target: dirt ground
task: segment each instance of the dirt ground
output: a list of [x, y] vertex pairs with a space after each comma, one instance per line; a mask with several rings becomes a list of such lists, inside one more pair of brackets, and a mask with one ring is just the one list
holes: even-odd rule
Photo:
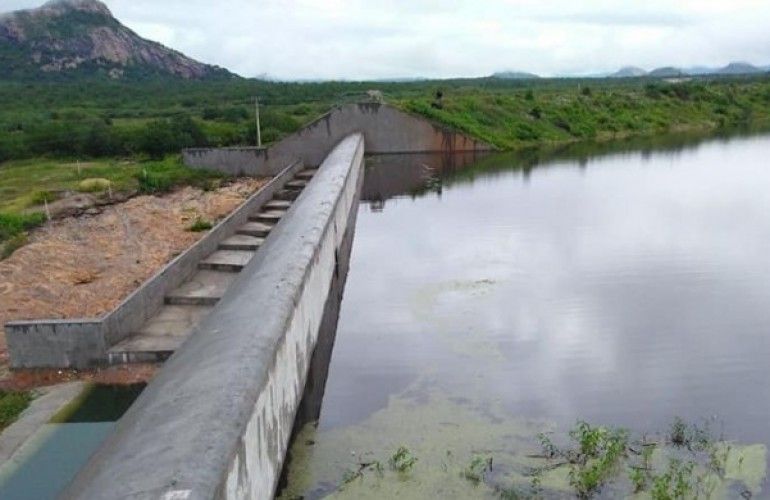
[[[213, 222], [228, 214], [252, 193], [265, 184], [265, 179], [240, 179], [210, 192], [188, 187], [163, 196], [139, 196], [122, 203], [100, 208], [101, 213], [67, 218], [51, 222], [33, 232], [28, 244], [0, 263], [0, 326], [11, 320], [59, 318], [85, 318], [96, 317], [110, 310], [167, 262], [203, 236], [204, 232], [193, 232], [186, 230], [198, 217]], [[4, 331], [0, 335], [0, 388], [24, 388], [78, 378], [87, 378], [110, 382], [131, 382], [152, 377], [153, 366], [117, 367], [94, 373], [61, 372], [57, 370], [12, 373], [7, 366], [9, 361]]]

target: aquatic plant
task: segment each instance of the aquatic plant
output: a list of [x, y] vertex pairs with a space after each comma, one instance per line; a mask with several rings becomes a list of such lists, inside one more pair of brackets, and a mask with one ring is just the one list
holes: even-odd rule
[[405, 446], [400, 446], [394, 454], [389, 458], [389, 463], [392, 469], [398, 472], [405, 473], [409, 471], [414, 466], [418, 460]]
[[696, 464], [694, 461], [683, 462], [677, 459], [670, 459], [667, 470], [663, 473], [654, 477], [650, 494], [654, 500], [662, 500], [687, 498], [692, 493], [693, 487], [692, 482]]
[[571, 484], [580, 498], [588, 498], [602, 486], [617, 470], [621, 459], [625, 456], [628, 443], [628, 431], [619, 428], [615, 429], [599, 426], [595, 427], [581, 420], [569, 434], [572, 439], [578, 444], [577, 450], [568, 450], [564, 455], [570, 462], [569, 480]]
[[487, 457], [477, 455], [474, 456], [469, 464], [463, 472], [463, 477], [464, 477], [474, 483], [479, 483], [484, 479], [486, 472], [492, 470], [493, 459], [491, 456]]

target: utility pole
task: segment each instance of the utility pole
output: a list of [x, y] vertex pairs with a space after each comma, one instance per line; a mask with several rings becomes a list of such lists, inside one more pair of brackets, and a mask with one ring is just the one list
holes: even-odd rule
[[260, 119], [259, 108], [259, 104], [258, 97], [255, 96], [256, 122], [257, 143], [257, 147], [261, 147], [262, 145], [261, 140]]

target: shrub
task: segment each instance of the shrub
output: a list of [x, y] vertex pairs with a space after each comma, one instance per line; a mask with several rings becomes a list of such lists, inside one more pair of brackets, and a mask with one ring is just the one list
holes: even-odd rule
[[0, 391], [0, 431], [15, 421], [18, 417], [28, 406], [32, 399], [30, 393], [26, 392], [10, 392]]
[[83, 192], [101, 192], [106, 190], [110, 188], [111, 183], [108, 179], [102, 178], [91, 178], [81, 181], [78, 185], [78, 191]]
[[187, 147], [206, 146], [207, 142], [204, 132], [197, 123], [188, 117], [176, 117], [170, 120], [157, 120], [148, 124], [141, 134], [139, 140], [139, 149], [154, 159], [159, 159], [169, 153], [173, 153]]
[[34, 193], [33, 194], [30, 200], [33, 205], [41, 205], [45, 203], [49, 203], [53, 201], [57, 198], [56, 194], [46, 190], [42, 190]]
[[221, 116], [223, 121], [233, 123], [237, 123], [250, 117], [249, 111], [243, 107], [231, 107], [224, 110]]
[[215, 120], [221, 116], [220, 110], [218, 108], [210, 107], [206, 107], [202, 112], [201, 117], [205, 120]]
[[193, 223], [187, 228], [188, 231], [193, 232], [201, 232], [209, 230], [213, 227], [213, 224], [209, 221], [198, 216]]
[[151, 172], [146, 169], [136, 176], [139, 184], [138, 188], [140, 193], [147, 194], [156, 194], [170, 191], [173, 186], [173, 183], [170, 176], [162, 172]]
[[45, 215], [41, 213], [26, 214], [0, 213], [0, 241], [5, 241], [24, 232], [45, 223]]
[[389, 458], [389, 464], [394, 471], [403, 473], [407, 472], [415, 465], [418, 460], [406, 447], [402, 446]]

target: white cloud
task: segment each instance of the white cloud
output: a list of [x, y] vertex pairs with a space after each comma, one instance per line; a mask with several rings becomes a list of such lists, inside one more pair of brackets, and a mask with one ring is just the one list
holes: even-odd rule
[[[441, 77], [485, 75], [498, 70], [517, 69], [548, 75], [608, 71], [629, 64], [650, 68], [667, 65], [723, 65], [733, 60], [747, 60], [759, 64], [770, 64], [770, 2], [758, 0], [709, 1], [631, 0], [620, 1], [600, 0], [503, 0], [479, 2], [466, 1], [404, 0], [377, 2], [362, 0], [234, 0], [219, 2], [196, 0], [109, 0], [105, 1], [119, 19], [143, 36], [155, 39], [202, 61], [218, 64], [248, 77], [266, 73], [278, 78], [377, 78], [411, 76]], [[3, 0], [2, 9], [30, 7], [41, 3], [33, 0]]]

